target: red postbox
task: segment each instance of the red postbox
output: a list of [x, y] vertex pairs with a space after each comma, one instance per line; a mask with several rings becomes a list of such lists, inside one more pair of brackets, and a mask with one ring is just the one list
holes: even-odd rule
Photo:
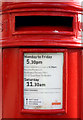
[[82, 8], [76, 2], [72, 2], [27, 2], [23, 3], [19, 2], [15, 3], [3, 3], [2, 8], [2, 30], [1, 28], [2, 36], [1, 44], [2, 48], [2, 53], [0, 53], [0, 59], [3, 55], [2, 62], [2, 80], [0, 81], [0, 85], [2, 84], [1, 91], [2, 89], [2, 118], [42, 118], [74, 118], [78, 118], [83, 119], [83, 62], [83, 44], [81, 38], [81, 34], [82, 30], [80, 24], [81, 26], [81, 14]]

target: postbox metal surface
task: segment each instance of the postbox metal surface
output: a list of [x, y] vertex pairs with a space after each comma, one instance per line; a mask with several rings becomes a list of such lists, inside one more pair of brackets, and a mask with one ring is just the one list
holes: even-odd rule
[[[66, 88], [66, 79], [67, 77], [65, 76], [66, 72], [65, 70], [66, 66], [65, 61], [66, 63], [66, 57], [67, 55], [66, 50], [52, 49], [33, 49], [27, 50], [29, 49], [22, 49], [20, 54], [21, 54], [20, 58], [18, 59], [22, 59], [22, 60], [18, 62], [21, 62], [20, 65], [23, 65], [23, 55], [24, 53], [24, 71], [22, 70], [23, 71], [19, 74], [23, 75], [24, 73], [24, 78], [25, 79], [21, 81], [23, 81], [21, 86], [23, 87], [23, 83], [25, 87], [20, 89], [24, 89], [24, 93], [19, 94], [22, 95], [20, 99], [21, 99], [22, 103], [21, 102], [22, 112], [27, 113], [36, 113], [34, 114], [41, 113], [39, 114], [46, 113], [62, 113], [66, 112], [66, 92], [65, 94]], [[31, 63], [32, 60], [35, 60], [30, 58], [32, 55], [38, 58], [38, 56], [42, 57], [40, 58], [43, 64], [38, 67], [39, 66], [37, 65], [42, 63], [40, 62], [37, 64]], [[46, 67], [47, 62], [50, 62], [51, 60], [48, 60], [50, 58], [45, 58], [47, 57], [47, 55], [52, 59], [54, 56], [54, 58], [58, 57], [58, 62], [56, 59], [56, 61], [58, 65], [58, 67], [55, 66], [53, 67], [51, 63], [49, 63]], [[64, 72], [58, 75], [57, 73], [58, 72], [54, 72], [54, 67], [56, 69], [61, 70], [58, 68], [62, 65], [63, 67], [63, 62], [62, 62], [59, 62], [62, 60], [63, 61], [63, 54], [64, 54], [64, 69], [62, 66], [62, 69]], [[55, 84], [53, 83], [55, 82], [51, 80], [56, 78], [61, 80], [57, 83], [57, 80]], [[28, 106], [27, 105], [26, 101], [27, 97], [29, 98], [30, 97], [31, 99], [28, 99]], [[45, 81], [46, 77], [48, 81], [49, 79], [49, 83]], [[56, 92], [56, 99], [55, 101], [55, 97], [51, 97], [55, 95]], [[28, 64], [26, 63], [27, 59], [30, 63]], [[33, 108], [31, 108], [30, 104], [33, 105]], [[20, 80], [21, 78], [22, 80], [23, 76], [20, 76]], [[35, 74], [35, 70], [36, 71], [38, 71], [38, 73], [36, 72], [36, 76]], [[40, 101], [40, 103], [38, 106], [38, 101]], [[36, 60], [34, 61], [38, 61], [38, 59], [34, 59]], [[29, 75], [28, 77], [27, 75], [27, 71]], [[36, 79], [40, 78], [39, 79], [37, 82]], [[44, 72], [43, 68], [46, 69]], [[42, 99], [43, 95], [45, 97]], [[41, 109], [41, 112], [38, 110]], [[42, 73], [41, 75], [41, 71], [42, 69]], [[35, 80], [36, 82], [34, 82], [34, 78]], [[38, 100], [34, 100], [34, 98], [36, 99]], [[24, 104], [22, 104], [23, 102], [24, 100]], [[60, 59], [59, 58], [62, 58], [60, 61]], [[63, 77], [63, 80], [61, 79]], [[54, 95], [52, 93], [53, 91]], [[27, 106], [28, 107], [28, 111], [27, 108]], [[50, 98], [48, 97], [51, 96]], [[35, 104], [36, 101], [36, 106]], [[31, 68], [30, 66], [31, 64]], [[51, 74], [50, 72], [51, 70]], [[61, 78], [59, 77], [61, 76]], [[43, 81], [42, 79], [43, 77]], [[34, 97], [33, 95], [34, 93]], [[27, 96], [28, 94], [29, 96]], [[57, 98], [58, 96], [58, 100]], [[55, 105], [56, 103], [56, 107]], [[42, 60], [43, 59], [45, 60]], [[46, 71], [48, 72], [45, 72]], [[41, 83], [42, 82], [44, 83]], [[54, 110], [55, 109], [57, 110]]]
[[71, 2], [65, 3], [67, 2], [41, 2], [11, 3], [5, 3], [4, 1], [2, 8], [3, 8], [2, 15], [2, 21], [3, 25], [2, 32], [2, 57], [3, 55], [2, 64], [3, 69], [2, 74], [3, 78], [2, 83], [2, 108], [3, 114], [2, 118], [39, 118], [37, 119], [44, 118], [78, 118], [83, 119], [83, 106], [82, 102], [83, 98], [82, 91], [83, 93], [83, 85], [82, 83], [83, 79], [83, 75], [82, 70], [83, 72], [83, 45], [81, 37], [82, 28], [80, 26], [81, 22], [79, 18], [81, 14], [82, 8], [76, 3], [71, 4]]

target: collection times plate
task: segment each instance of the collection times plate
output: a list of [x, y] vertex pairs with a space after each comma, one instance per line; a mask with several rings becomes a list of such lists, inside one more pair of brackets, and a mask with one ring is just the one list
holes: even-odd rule
[[62, 109], [63, 101], [63, 53], [24, 53], [24, 109]]

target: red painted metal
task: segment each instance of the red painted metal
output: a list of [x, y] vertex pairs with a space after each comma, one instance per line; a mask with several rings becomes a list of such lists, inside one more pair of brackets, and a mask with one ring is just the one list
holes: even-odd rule
[[[48, 2], [44, 1], [46, 2], [26, 2], [20, 3], [22, 2], [13, 3], [7, 2], [3, 3], [2, 8], [2, 27], [1, 31], [2, 33], [2, 37], [0, 40], [0, 45], [3, 49], [2, 53], [0, 52], [0, 61], [3, 65], [3, 76], [0, 75], [0, 78], [3, 77], [3, 85], [1, 89], [2, 82], [1, 80], [0, 83], [0, 100], [2, 95], [3, 97], [3, 118], [79, 118], [83, 119], [83, 88], [83, 44], [81, 38], [80, 21], [78, 21], [78, 15], [81, 14], [82, 9], [80, 5], [77, 2]], [[64, 52], [64, 69], [63, 67], [64, 75], [63, 77], [64, 81], [64, 95], [63, 99], [64, 103], [63, 108], [62, 110], [32, 110], [24, 110], [23, 107], [23, 53], [26, 52], [56, 52], [56, 51], [60, 52]], [[36, 15], [43, 16], [64, 16], [73, 17], [73, 31], [64, 31], [65, 28], [63, 28], [63, 31], [60, 31], [60, 28], [58, 33], [52, 31], [56, 28], [52, 27], [37, 27], [27, 28], [23, 27], [21, 32], [21, 28], [19, 28], [16, 32], [15, 27], [15, 16], [33, 16], [31, 15], [38, 16]], [[2, 55], [3, 57], [3, 61], [1, 61], [1, 60]], [[1, 103], [0, 101], [0, 106], [1, 106], [2, 101]], [[1, 91], [2, 89], [2, 94], [1, 96]], [[0, 68], [0, 72], [1, 74], [1, 70]], [[1, 110], [0, 113], [1, 115]]]
[[0, 48], [0, 119], [2, 119], [2, 48]]
[[[67, 50], [65, 49], [50, 49], [46, 48], [48, 49], [44, 49], [40, 48], [42, 49], [38, 48], [39, 49], [36, 48], [34, 49], [20, 49], [19, 58], [19, 67], [20, 65], [19, 72], [20, 70], [19, 75], [19, 84], [20, 86], [19, 93], [20, 105], [19, 103], [20, 109], [20, 110], [23, 114], [24, 113], [30, 114], [28, 113], [37, 114], [66, 114], [67, 110], [66, 105], [67, 104], [66, 101], [67, 95], [66, 97], [67, 93], [67, 80], [68, 80], [67, 76], [68, 78], [67, 71], [68, 73], [67, 68], [68, 70], [67, 66], [68, 62], [67, 64], [68, 60], [67, 62], [68, 59], [67, 56], [68, 58], [67, 54]], [[23, 94], [24, 87], [23, 89], [24, 83], [24, 78], [23, 73], [24, 75], [23, 71], [24, 73], [24, 65], [23, 67], [24, 63], [23, 61], [24, 57], [24, 53], [56, 53], [57, 52], [63, 52], [64, 54], [64, 60], [63, 75], [63, 109], [57, 110], [26, 110], [23, 108], [24, 104], [23, 105], [24, 101], [23, 99], [24, 93]]]
[[[81, 110], [81, 119], [83, 120], [83, 71], [82, 73], [82, 85], [81, 83], [82, 87], [81, 100], [81, 105], [82, 103]], [[82, 51], [82, 72], [83, 70], [83, 49]]]
[[28, 8], [32, 7], [33, 9], [33, 7], [40, 8], [47, 8], [45, 7], [52, 8], [56, 8], [54, 7], [58, 8], [66, 10], [64, 9], [68, 10], [71, 10], [71, 12], [74, 12], [82, 10], [81, 5], [81, 1], [80, 0], [76, 1], [78, 0], [66, 0], [68, 1], [62, 0], [60, 0], [56, 1], [58, 0], [52, 1], [53, 0], [49, 1], [46, 0], [42, 1], [44, 0], [39, 1], [35, 0], [32, 2], [28, 0], [26, 1], [28, 2], [23, 1], [25, 2], [19, 2], [21, 1], [17, 0], [16, 4], [15, 2], [11, 3], [13, 2], [3, 2], [2, 10], [3, 9], [4, 10], [3, 13], [4, 11], [11, 12], [12, 10], [16, 12], [16, 9], [19, 8], [21, 8], [24, 12], [23, 8], [26, 7], [24, 8], [30, 7]]
[[[71, 2], [67, 3], [62, 1], [63, 2], [44, 2], [40, 3], [36, 2], [30, 3], [32, 2], [20, 3], [21, 2], [13, 3], [3, 3], [2, 10], [3, 16], [2, 14], [3, 22], [3, 31], [2, 33], [3, 39], [4, 40], [0, 41], [0, 45], [4, 47], [7, 46], [35, 46], [33, 45], [38, 46], [36, 45], [43, 46], [55, 46], [70, 47], [80, 47], [82, 46], [81, 39], [81, 31], [79, 29], [78, 18], [78, 14], [81, 14], [82, 8], [76, 4], [76, 6], [73, 2], [73, 5]], [[59, 31], [58, 33], [54, 32], [54, 26], [51, 30], [51, 26], [49, 29], [51, 31], [46, 31], [48, 29], [44, 27], [41, 29], [42, 28], [31, 28], [34, 29], [38, 29], [35, 31], [26, 31], [25, 28], [22, 28], [22, 32], [21, 30], [15, 31], [15, 16], [29, 16], [34, 15], [34, 16], [39, 15], [43, 16], [44, 15], [54, 16], [58, 15], [63, 16], [72, 16], [74, 17], [73, 24], [74, 31], [73, 32], [67, 31]], [[48, 40], [48, 45], [47, 43]], [[41, 30], [43, 29], [43, 31]], [[44, 30], [45, 28], [46, 30]], [[22, 34], [22, 38], [21, 36]], [[27, 36], [28, 34], [28, 38]], [[62, 27], [61, 28], [62, 30]]]
[[[68, 55], [66, 59], [67, 59], [68, 64], [65, 66], [67, 67], [66, 72], [66, 76], [68, 79], [66, 85], [67, 89], [66, 87], [66, 114], [58, 115], [60, 114], [51, 115], [54, 113], [50, 114], [41, 114], [41, 115], [37, 113], [38, 114], [31, 113], [33, 114], [28, 113], [30, 114], [26, 113], [29, 111], [23, 113], [22, 110], [22, 93], [23, 89], [22, 86], [23, 74], [21, 74], [23, 69], [22, 62], [20, 57], [23, 57], [21, 56], [20, 55], [20, 49], [18, 48], [5, 48], [3, 51], [3, 75], [4, 73], [3, 80], [3, 117], [6, 118], [80, 118], [81, 116], [80, 108], [78, 106], [80, 106], [81, 96], [81, 86], [78, 85], [81, 83], [81, 75], [80, 77], [81, 71], [81, 51], [78, 49], [68, 49], [67, 52]], [[28, 51], [32, 50], [35, 51], [34, 48], [23, 48], [23, 51]], [[46, 51], [44, 50], [53, 52], [53, 47], [52, 49], [50, 48], [48, 49], [44, 48], [41, 50]], [[61, 51], [61, 48], [57, 49], [55, 47], [54, 52], [57, 50], [57, 51]], [[41, 49], [35, 48], [40, 51]], [[21, 67], [19, 69], [19, 67], [21, 63]], [[64, 49], [62, 51], [65, 51], [65, 47]]]

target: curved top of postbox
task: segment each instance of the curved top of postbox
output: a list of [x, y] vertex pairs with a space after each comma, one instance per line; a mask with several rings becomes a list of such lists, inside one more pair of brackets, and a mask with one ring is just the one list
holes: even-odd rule
[[83, 7], [82, 3], [83, 4], [82, 0], [12, 0], [12, 2], [9, 1], [11, 0], [6, 0], [6, 1], [2, 3], [2, 11], [6, 11], [18, 9], [19, 12], [19, 9], [33, 7], [40, 7], [38, 8], [45, 7], [50, 7], [48, 8], [55, 7], [60, 8], [66, 10], [64, 9], [68, 10], [75, 11], [81, 11], [83, 9], [82, 5]]
[[[83, 4], [82, 0], [23, 0], [12, 0], [12, 2], [9, 1], [11, 0], [4, 0], [6, 1], [2, 3], [2, 11], [1, 11], [3, 15], [2, 20], [2, 28], [3, 26], [2, 30], [1, 28], [3, 41], [1, 41], [1, 44], [4, 46], [39, 46], [59, 46], [83, 47], [83, 42], [81, 39], [81, 34], [82, 28], [81, 30], [82, 25], [81, 18], [81, 14], [83, 10], [82, 4]], [[37, 24], [40, 19], [43, 19], [43, 21], [38, 24]], [[48, 23], [47, 24], [48, 19], [50, 19], [52, 20]], [[33, 20], [31, 23], [29, 22], [32, 20]], [[9, 14], [4, 14], [7, 13]], [[47, 18], [50, 17], [52, 18]], [[27, 21], [28, 19], [28, 23]], [[56, 23], [55, 21], [56, 19]], [[53, 22], [54, 20], [54, 24]], [[49, 38], [48, 36], [49, 34]]]

